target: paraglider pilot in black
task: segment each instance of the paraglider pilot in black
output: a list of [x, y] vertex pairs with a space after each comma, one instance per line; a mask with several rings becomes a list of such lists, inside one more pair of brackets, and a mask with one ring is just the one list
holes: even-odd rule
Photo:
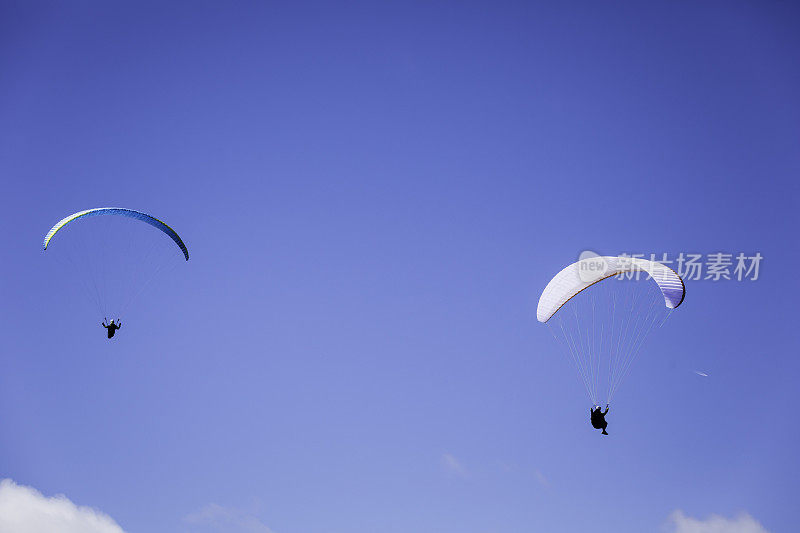
[[121, 322], [118, 318], [116, 324], [113, 318], [107, 325], [106, 322], [107, 319], [103, 319], [102, 326], [107, 329], [107, 333], [109, 340], [113, 337], [117, 329], [121, 329]]
[[597, 429], [602, 429], [602, 435], [609, 435], [606, 431], [607, 425], [608, 425], [605, 419], [605, 415], [609, 412], [609, 407], [607, 403], [605, 412], [602, 412], [600, 405], [596, 406], [596, 409], [590, 409], [591, 421], [592, 426]]

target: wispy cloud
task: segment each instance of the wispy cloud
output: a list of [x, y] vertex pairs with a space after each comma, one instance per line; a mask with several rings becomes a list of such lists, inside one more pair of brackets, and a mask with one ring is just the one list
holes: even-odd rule
[[275, 533], [256, 516], [240, 510], [212, 503], [207, 505], [198, 511], [184, 517], [184, 522], [192, 526], [190, 530], [193, 533], [210, 533], [214, 532], [235, 533]]
[[11, 479], [5, 479], [0, 482], [0, 532], [29, 533], [124, 533], [123, 529], [109, 516], [90, 507], [78, 506], [62, 495], [47, 497], [33, 488], [16, 484]]
[[452, 455], [448, 453], [444, 453], [441, 458], [441, 463], [445, 470], [451, 474], [464, 478], [468, 477], [469, 474], [466, 468]]
[[544, 487], [549, 487], [549, 482], [548, 480], [541, 471], [537, 470], [536, 469], [535, 474], [536, 478], [540, 484]]
[[744, 512], [739, 514], [733, 518], [728, 518], [717, 515], [712, 515], [705, 519], [698, 519], [687, 516], [680, 510], [676, 510], [670, 516], [668, 520], [667, 533], [770, 533], [751, 516]]
[[698, 370], [694, 370], [694, 373], [700, 376], [704, 377], [708, 377], [708, 374], [704, 372]]

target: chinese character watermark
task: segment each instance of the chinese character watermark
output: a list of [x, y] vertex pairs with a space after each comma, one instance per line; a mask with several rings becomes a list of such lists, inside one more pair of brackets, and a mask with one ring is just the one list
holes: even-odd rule
[[650, 279], [650, 274], [643, 267], [641, 261], [652, 262], [672, 269], [685, 281], [707, 280], [712, 281], [758, 281], [763, 257], [759, 252], [753, 254], [718, 252], [705, 254], [680, 252], [677, 256], [671, 256], [667, 253], [646, 255], [622, 253], [617, 256], [604, 257], [589, 251], [583, 251], [577, 264], [579, 278], [586, 283], [592, 283], [613, 274], [617, 279]]

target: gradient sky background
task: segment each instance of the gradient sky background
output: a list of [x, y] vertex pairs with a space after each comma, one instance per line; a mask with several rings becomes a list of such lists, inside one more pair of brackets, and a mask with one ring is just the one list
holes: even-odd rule
[[[107, 512], [129, 533], [217, 531], [191, 516], [214, 509], [260, 521], [277, 533], [656, 532], [675, 509], [697, 517], [748, 512], [771, 532], [790, 531], [797, 525], [798, 441], [797, 235], [800, 156], [800, 8], [788, 2], [647, 2], [645, 7], [619, 3], [367, 2], [216, 3], [212, 2], [0, 2], [0, 166], [3, 233], [0, 400], [0, 477]], [[754, 282], [687, 282], [687, 300], [645, 348], [609, 414], [609, 438], [590, 429], [582, 385], [534, 314], [538, 295], [550, 278], [585, 249], [606, 253], [633, 252], [762, 253], [761, 278]], [[48, 280], [53, 264], [39, 246], [48, 227], [70, 212], [106, 204], [141, 209], [163, 218], [183, 236], [193, 257], [169, 273], [159, 290], [148, 292], [113, 343], [106, 340], [93, 307]]]

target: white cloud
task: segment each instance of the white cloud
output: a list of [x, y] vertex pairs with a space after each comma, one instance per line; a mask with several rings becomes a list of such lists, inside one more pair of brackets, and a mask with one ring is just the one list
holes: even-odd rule
[[687, 516], [680, 510], [676, 510], [670, 516], [668, 520], [668, 527], [667, 531], [670, 533], [770, 533], [751, 516], [744, 512], [739, 514], [735, 517], [730, 519], [719, 515], [712, 515], [705, 519], [698, 519]]
[[241, 533], [274, 533], [271, 529], [254, 516], [239, 510], [225, 507], [212, 503], [195, 512], [188, 515], [184, 518], [185, 522], [193, 526], [190, 530], [194, 533], [206, 532]]
[[464, 478], [468, 477], [468, 473], [465, 467], [452, 455], [448, 453], [444, 453], [441, 458], [442, 464], [446, 471], [450, 473], [458, 476]]
[[8, 478], [0, 481], [0, 533], [124, 533], [123, 529], [109, 516], [90, 507], [78, 506], [62, 495], [47, 498], [34, 488], [18, 485]]

